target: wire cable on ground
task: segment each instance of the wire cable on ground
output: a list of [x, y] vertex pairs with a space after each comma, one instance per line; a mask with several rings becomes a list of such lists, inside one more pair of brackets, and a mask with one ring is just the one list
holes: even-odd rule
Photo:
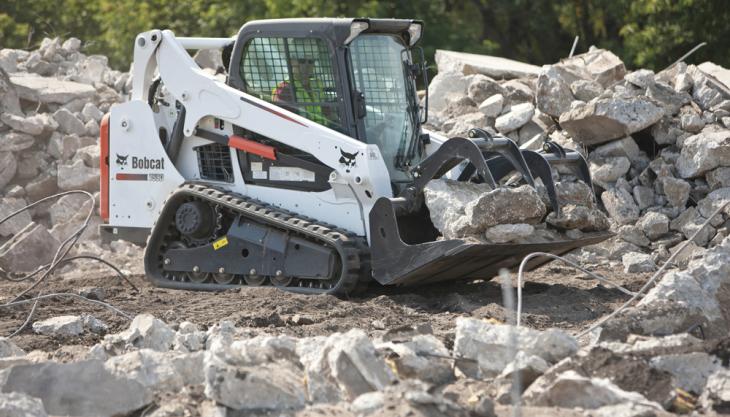
[[80, 300], [85, 302], [102, 306], [132, 321], [132, 316], [117, 308], [110, 304], [100, 301], [90, 299], [74, 293], [51, 293], [31, 298], [10, 302], [1, 306], [6, 307], [10, 307], [18, 305], [26, 304], [44, 299], [59, 297], [68, 297]]
[[[716, 216], [720, 214], [724, 209], [730, 205], [730, 201], [727, 201], [714, 211], [702, 224], [667, 260], [637, 292], [633, 293], [627, 290], [622, 292], [631, 294], [631, 298], [617, 309], [608, 315], [602, 318], [588, 328], [577, 335], [578, 338], [585, 336], [615, 317], [627, 308], [646, 292], [652, 285], [662, 274], [668, 266], [673, 264], [675, 259], [699, 234], [711, 221]], [[522, 284], [525, 265], [529, 259], [539, 256], [546, 256], [555, 259], [561, 260], [603, 282], [606, 282], [620, 289], [623, 288], [569, 261], [556, 255], [540, 252], [536, 252], [527, 255], [521, 263], [518, 271], [517, 294], [518, 299], [516, 317], [516, 326], [520, 327], [522, 308]]]
[[564, 262], [570, 266], [579, 270], [585, 273], [591, 277], [601, 282], [617, 289], [627, 295], [632, 296], [636, 294], [622, 286], [617, 284], [606, 278], [594, 273], [567, 259], [551, 253], [541, 252], [535, 252], [527, 255], [521, 262], [518, 270], [517, 293], [517, 303], [516, 324], [519, 328], [521, 322], [522, 302], [522, 285], [524, 273], [524, 269], [528, 261], [537, 257], [547, 257]]
[[[73, 190], [55, 194], [41, 199], [13, 212], [0, 220], [0, 225], [22, 212], [30, 209], [40, 204], [50, 200], [73, 194], [81, 194], [87, 197], [90, 204], [89, 210], [80, 227], [59, 245], [50, 264], [41, 267], [23, 277], [11, 279], [15, 281], [23, 281], [41, 273], [41, 276], [34, 283], [24, 290], [19, 293], [10, 303], [0, 304], [0, 308], [5, 308], [20, 302], [25, 303], [30, 301], [21, 299], [35, 289], [42, 283], [61, 265], [72, 258], [65, 258], [78, 241], [88, 226], [95, 207], [95, 201], [94, 197], [91, 193], [80, 190]], [[45, 298], [44, 297], [42, 288], [35, 297], [31, 298], [33, 305], [26, 319], [22, 325], [7, 337], [12, 337], [18, 334], [29, 325], [39, 305], [40, 300]], [[115, 266], [114, 269], [121, 273]], [[109, 265], [106, 261], [101, 261], [103, 262]]]
[[646, 291], [662, 274], [667, 267], [672, 264], [674, 260], [698, 235], [711, 221], [716, 216], [722, 212], [730, 203], [730, 201], [727, 201], [714, 211], [692, 235], [689, 239], [684, 242], [669, 258], [660, 268], [642, 287], [638, 292], [615, 311], [604, 317], [587, 329], [578, 334], [577, 337], [581, 337], [590, 333], [617, 315], [628, 307]]

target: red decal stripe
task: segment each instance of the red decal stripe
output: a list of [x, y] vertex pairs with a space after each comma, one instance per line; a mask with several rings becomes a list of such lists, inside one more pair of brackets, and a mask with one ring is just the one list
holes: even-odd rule
[[123, 173], [119, 173], [116, 175], [116, 179], [122, 181], [146, 181], [149, 179], [148, 178], [147, 174], [137, 174]]
[[231, 135], [228, 140], [228, 146], [247, 152], [252, 153], [271, 160], [276, 160], [276, 152], [274, 147], [266, 145], [239, 136]]

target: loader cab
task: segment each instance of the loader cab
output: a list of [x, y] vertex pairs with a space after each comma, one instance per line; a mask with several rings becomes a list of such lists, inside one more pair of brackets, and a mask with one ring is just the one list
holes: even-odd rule
[[423, 155], [424, 139], [420, 127], [426, 118], [427, 106], [420, 107], [416, 91], [416, 81], [421, 76], [427, 85], [422, 51], [415, 46], [422, 34], [422, 23], [417, 21], [392, 19], [279, 19], [248, 22], [239, 32], [230, 59], [228, 84], [235, 88], [277, 105], [346, 135], [364, 142], [378, 145], [386, 163], [394, 188], [401, 189], [413, 181], [409, 168], [418, 164]]

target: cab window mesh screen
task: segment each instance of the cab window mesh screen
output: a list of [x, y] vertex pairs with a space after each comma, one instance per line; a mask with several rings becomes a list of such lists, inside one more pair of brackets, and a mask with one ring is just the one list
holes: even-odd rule
[[241, 77], [244, 82], [244, 91], [261, 99], [271, 102], [318, 123], [337, 130], [342, 130], [342, 120], [333, 69], [331, 55], [324, 41], [316, 38], [262, 38], [251, 39], [245, 47], [240, 67]]
[[354, 41], [350, 50], [354, 68], [357, 69], [354, 78], [356, 89], [364, 94], [369, 111], [365, 120], [366, 129], [371, 129], [378, 125], [382, 124], [389, 114], [402, 112], [407, 103], [403, 75], [403, 64], [400, 52], [401, 46], [396, 44], [391, 37], [383, 36], [363, 36]]

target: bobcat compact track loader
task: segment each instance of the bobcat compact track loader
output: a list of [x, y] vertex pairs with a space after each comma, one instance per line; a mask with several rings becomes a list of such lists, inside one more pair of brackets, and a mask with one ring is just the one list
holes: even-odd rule
[[[422, 50], [416, 46], [424, 29], [420, 21], [381, 19], [286, 19], [248, 22], [234, 38], [177, 38], [171, 31], [151, 30], [135, 38], [132, 100], [113, 106], [101, 125], [101, 185], [102, 237], [146, 241], [145, 267], [149, 280], [162, 287], [202, 290], [267, 285], [304, 293], [349, 294], [373, 279], [383, 285], [402, 285], [445, 280], [491, 278], [499, 268], [515, 266], [528, 252], [544, 251], [558, 254], [606, 239], [607, 233], [586, 234], [582, 239], [538, 244], [490, 244], [440, 239], [424, 204], [423, 189], [429, 180], [445, 176], [463, 181], [485, 182], [492, 185], [515, 170], [523, 182], [534, 186], [535, 178], [541, 178], [555, 211], [559, 212], [551, 171], [556, 163], [573, 169], [578, 177], [591, 184], [584, 158], [549, 142], [544, 153], [520, 150], [513, 141], [474, 128], [467, 138], [446, 139], [423, 131], [428, 105], [420, 106], [416, 91], [417, 78], [428, 83]], [[187, 50], [222, 49], [228, 75], [215, 76], [199, 68]]]

